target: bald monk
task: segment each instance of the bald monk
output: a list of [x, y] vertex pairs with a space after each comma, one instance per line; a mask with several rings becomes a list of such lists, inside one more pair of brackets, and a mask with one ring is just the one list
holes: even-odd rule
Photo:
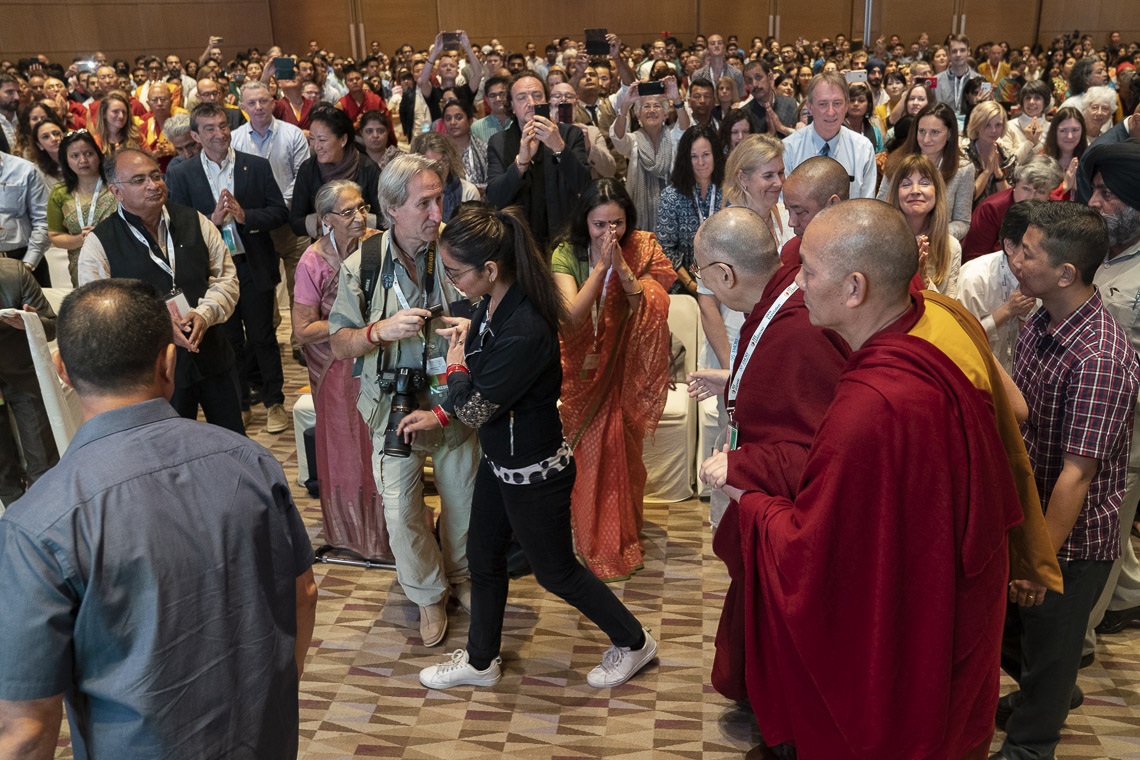
[[[747, 315], [728, 370], [700, 370], [689, 375], [690, 394], [700, 398], [722, 393], [737, 440], [735, 448], [711, 455], [701, 466], [701, 479], [717, 489], [727, 483], [741, 490], [761, 490], [774, 495], [794, 497], [812, 439], [831, 401], [849, 352], [840, 337], [811, 325], [802, 292], [793, 284], [800, 265], [781, 262], [775, 238], [759, 215], [744, 207], [729, 207], [703, 222], [694, 240], [694, 255], [702, 285], [711, 291], [721, 304]], [[745, 701], [745, 604], [740, 533], [735, 502], [730, 502], [714, 537], [714, 550], [727, 565], [731, 579], [717, 633], [712, 683], [720, 694], [737, 701]], [[839, 163], [826, 159], [840, 169], [844, 193], [850, 182]]]
[[755, 624], [747, 629], [747, 646], [761, 662], [748, 670], [748, 694], [767, 744], [792, 743], [800, 758], [986, 758], [998, 693], [998, 665], [1008, 577], [1007, 531], [1022, 520], [1017, 492], [989, 400], [942, 351], [925, 339], [906, 334], [921, 319], [921, 300], [910, 297], [909, 284], [918, 266], [918, 246], [901, 212], [873, 200], [854, 200], [821, 211], [805, 233], [801, 248], [802, 268], [798, 278], [813, 324], [834, 330], [854, 350], [810, 449], [795, 499], [762, 491], [735, 494], [745, 556], [746, 594]]
[[781, 252], [781, 258], [785, 264], [798, 266], [800, 262], [799, 250], [803, 235], [808, 225], [821, 210], [849, 199], [850, 180], [846, 170], [838, 161], [829, 157], [816, 156], [808, 159], [797, 166], [784, 182], [783, 191], [784, 204], [788, 214], [789, 223], [796, 235], [786, 242]]

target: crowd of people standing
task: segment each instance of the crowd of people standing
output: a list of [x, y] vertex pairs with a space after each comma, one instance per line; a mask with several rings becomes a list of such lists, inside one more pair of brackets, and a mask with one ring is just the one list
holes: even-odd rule
[[[511, 554], [521, 555], [540, 583], [594, 621], [611, 642], [588, 684], [617, 687], [653, 661], [659, 644], [604, 583], [623, 581], [643, 568], [644, 441], [659, 421], [673, 373], [668, 318], [672, 299], [696, 299], [707, 344], [688, 386], [695, 397], [717, 396], [723, 436], [699, 471], [713, 492], [709, 522], [735, 588], [725, 603], [712, 682], [727, 698], [750, 701], [767, 742], [811, 757], [916, 756], [936, 746], [956, 757], [986, 757], [995, 719], [1007, 737], [998, 758], [1051, 757], [1067, 711], [1081, 702], [1076, 669], [1102, 635], [1140, 622], [1140, 571], [1129, 540], [1139, 494], [1133, 426], [1140, 375], [1133, 259], [1140, 256], [1140, 49], [1113, 36], [1100, 49], [1086, 36], [1019, 48], [950, 34], [943, 42], [751, 39], [713, 34], [630, 47], [609, 33], [604, 55], [568, 37], [515, 52], [458, 32], [354, 60], [310, 44], [306, 52], [244, 50], [228, 60], [213, 36], [198, 61], [166, 57], [0, 60], [0, 296], [56, 327], [41, 288], [76, 289], [61, 312], [61, 375], [85, 400], [84, 452], [58, 457], [25, 355], [15, 350], [0, 366], [0, 390], [17, 426], [27, 465], [0, 468], [0, 499], [19, 502], [0, 525], [0, 565], [18, 579], [53, 578], [42, 612], [99, 603], [104, 569], [85, 562], [91, 536], [36, 528], [31, 505], [64, 488], [57, 512], [127, 488], [120, 482], [60, 483], [100, 447], [96, 431], [129, 437], [132, 424], [179, 432], [160, 402], [236, 434], [211, 440], [263, 474], [264, 539], [274, 546], [276, 588], [256, 624], [303, 648], [272, 663], [280, 683], [295, 687], [312, 627], [312, 574], [291, 500], [256, 452], [238, 445], [262, 405], [268, 433], [290, 429], [277, 334], [279, 285], [288, 293], [294, 359], [306, 365], [317, 413], [315, 457], [326, 540], [336, 547], [393, 563], [427, 648], [445, 642], [455, 604], [472, 617], [466, 646], [419, 675], [428, 689], [496, 684]], [[90, 698], [83, 668], [65, 674], [31, 624], [0, 639], [26, 660], [0, 683], [0, 710], [32, 710], [66, 690], [72, 708]], [[906, 675], [874, 658], [886, 651], [930, 677], [907, 706], [879, 685], [856, 705], [819, 623], [849, 626], [881, 685]], [[878, 541], [890, 549], [873, 558], [899, 597], [924, 608], [927, 651], [882, 625], [899, 611], [861, 586], [875, 578], [851, 546]], [[846, 571], [842, 605], [818, 605], [828, 580], [808, 554], [823, 544]], [[893, 447], [946, 465], [924, 482], [890, 456]], [[113, 719], [113, 699], [72, 716], [80, 733]], [[99, 308], [140, 302], [138, 331]], [[241, 595], [217, 594], [219, 620], [240, 617]], [[922, 521], [903, 520], [920, 492], [938, 491]], [[423, 499], [427, 458], [442, 506], [435, 516]], [[143, 716], [156, 709], [154, 694], [129, 692], [123, 698]], [[93, 633], [78, 624], [60, 634], [86, 653]], [[998, 661], [1021, 688], [997, 700]], [[142, 742], [148, 726], [120, 727], [117, 741]], [[57, 249], [68, 279], [53, 282], [47, 261]], [[778, 367], [777, 395], [751, 375]], [[21, 611], [40, 597], [14, 582]], [[26, 317], [4, 314], [8, 343]], [[836, 501], [874, 519], [851, 524]], [[80, 315], [108, 331], [84, 337]], [[931, 714], [950, 703], [959, 726]], [[155, 308], [173, 323], [160, 341]], [[17, 450], [5, 424], [0, 451]], [[894, 705], [908, 727], [887, 726]], [[187, 457], [206, 441], [166, 453]]]

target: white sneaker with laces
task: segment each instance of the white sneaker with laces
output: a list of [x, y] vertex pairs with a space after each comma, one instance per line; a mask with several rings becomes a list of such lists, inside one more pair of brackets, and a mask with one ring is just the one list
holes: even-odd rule
[[470, 665], [468, 653], [463, 648], [453, 652], [446, 662], [425, 668], [419, 674], [420, 683], [430, 689], [445, 689], [461, 685], [484, 686], [492, 686], [498, 683], [501, 678], [501, 659], [496, 657], [485, 671], [479, 671]]
[[593, 669], [587, 676], [587, 683], [596, 688], [609, 688], [623, 684], [655, 658], [657, 651], [657, 643], [648, 630], [644, 627], [645, 645], [639, 650], [632, 650], [626, 647], [611, 646], [604, 654], [601, 664]]

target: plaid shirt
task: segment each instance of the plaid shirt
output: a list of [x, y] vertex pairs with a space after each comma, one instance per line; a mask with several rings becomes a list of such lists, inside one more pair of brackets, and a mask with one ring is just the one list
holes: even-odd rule
[[1124, 495], [1135, 405], [1140, 384], [1140, 361], [1128, 338], [1104, 308], [1098, 290], [1087, 301], [1052, 330], [1049, 315], [1044, 308], [1035, 313], [1022, 329], [1015, 352], [1013, 378], [1028, 402], [1029, 417], [1022, 430], [1043, 505], [1047, 505], [1062, 469], [1064, 453], [1100, 460], [1082, 510], [1057, 558], [1061, 560], [1112, 560], [1120, 555], [1118, 512]]

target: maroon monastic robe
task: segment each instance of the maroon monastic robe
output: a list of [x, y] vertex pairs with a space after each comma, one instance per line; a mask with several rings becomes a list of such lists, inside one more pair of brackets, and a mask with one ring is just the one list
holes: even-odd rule
[[998, 696], [1000, 644], [1008, 581], [1007, 530], [1021, 519], [1018, 497], [989, 401], [942, 352], [924, 340], [903, 333], [915, 323], [917, 308], [876, 336], [852, 355], [810, 451], [795, 500], [760, 492], [746, 493], [737, 512], [745, 555], [749, 696], [766, 744], [795, 743], [800, 760], [856, 758], [953, 758], [986, 753]]
[[[813, 437], [834, 395], [834, 391], [850, 351], [839, 336], [811, 325], [801, 291], [796, 291], [778, 311], [761, 338], [743, 375], [736, 403], [736, 416], [740, 431], [737, 449], [728, 454], [728, 484], [738, 488], [794, 497]], [[719, 694], [738, 701], [746, 700], [745, 681], [743, 568], [736, 504], [731, 502], [714, 536], [714, 550], [727, 565], [731, 579], [716, 637], [716, 650], [711, 679]], [[741, 328], [733, 372], [737, 371], [746, 347], [771, 305], [794, 279], [799, 270], [798, 250], [794, 266], [783, 265], [773, 276]]]

